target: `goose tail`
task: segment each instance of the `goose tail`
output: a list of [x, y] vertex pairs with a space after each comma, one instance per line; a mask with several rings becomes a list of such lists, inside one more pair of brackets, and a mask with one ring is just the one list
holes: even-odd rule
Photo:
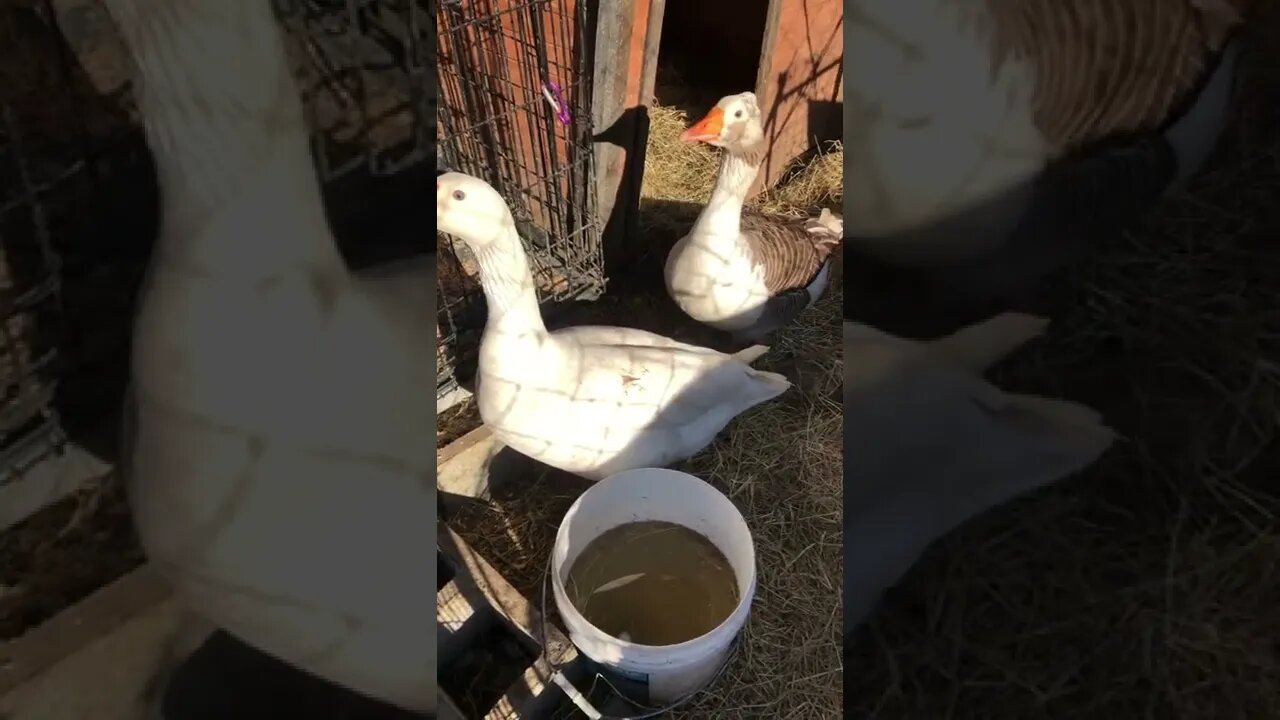
[[730, 355], [733, 359], [747, 366], [747, 377], [765, 390], [757, 402], [773, 398], [791, 388], [791, 383], [785, 376], [778, 373], [754, 369], [749, 365], [768, 352], [770, 346], [762, 345], [753, 345]]
[[804, 228], [814, 243], [819, 249], [832, 250], [843, 241], [843, 221], [842, 216], [833, 212], [829, 208], [824, 208], [817, 218], [809, 218], [805, 220]]
[[730, 355], [732, 358], [744, 364], [749, 365], [767, 353], [770, 348], [765, 345], [753, 345]]
[[1203, 166], [1214, 149], [1229, 119], [1236, 87], [1236, 72], [1242, 45], [1237, 37], [1228, 40], [1219, 57], [1217, 65], [1189, 108], [1165, 131], [1164, 138], [1172, 148], [1176, 159], [1176, 177], [1169, 190], [1175, 191], [1184, 187]]
[[751, 369], [749, 371], [749, 376], [765, 389], [765, 399], [770, 399], [779, 395], [791, 388], [792, 384], [785, 376], [778, 373]]
[[1101, 414], [1087, 406], [1074, 402], [1031, 395], [1007, 395], [1007, 408], [1022, 415], [1028, 429], [1034, 430], [1060, 460], [1060, 466], [1054, 469], [1054, 477], [1063, 477], [1079, 471], [1094, 463], [1116, 440], [1116, 432], [1104, 423]]
[[1048, 324], [1048, 320], [1030, 315], [1010, 312], [1001, 314], [982, 322], [961, 329], [931, 343], [934, 350], [950, 362], [976, 373], [983, 372], [1026, 343], [1042, 334]]

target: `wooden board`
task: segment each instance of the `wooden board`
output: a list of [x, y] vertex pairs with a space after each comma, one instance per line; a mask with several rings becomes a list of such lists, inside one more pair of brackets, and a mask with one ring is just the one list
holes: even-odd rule
[[838, 0], [772, 0], [767, 17], [756, 90], [765, 118], [765, 131], [770, 143], [770, 150], [756, 185], [757, 189], [774, 184], [795, 158], [815, 146], [815, 140], [837, 139], [841, 131], [840, 108], [843, 101], [843, 4]]
[[[68, 443], [63, 452], [50, 455], [33, 464], [25, 471], [13, 478], [0, 480], [0, 532], [8, 529], [47, 507], [67, 497], [86, 484], [111, 472], [113, 466], [73, 443]], [[28, 449], [35, 455], [44, 452], [43, 444]], [[21, 459], [15, 459], [15, 465], [21, 466], [25, 464]]]
[[0, 644], [0, 717], [16, 720], [138, 720], [144, 694], [165, 652], [181, 617], [167, 583], [148, 565], [144, 565], [18, 638]]
[[[543, 629], [541, 612], [459, 536], [447, 527], [441, 527], [438, 545], [453, 567], [454, 576], [439, 592], [437, 598], [437, 621], [441, 646], [440, 661], [442, 669], [464, 647], [484, 631], [483, 625], [495, 616], [505, 629], [517, 635], [523, 644], [537, 649], [538, 656], [486, 713], [485, 720], [535, 720], [547, 716], [563, 702], [552, 679], [556, 667], [573, 665], [578, 657], [576, 648], [558, 628], [550, 625]], [[441, 688], [442, 703], [458, 708]]]
[[638, 243], [630, 242], [637, 232], [639, 203], [645, 145], [647, 141], [647, 116], [645, 108], [650, 98], [642, 93], [652, 86], [656, 72], [657, 46], [661, 25], [662, 0], [601, 0], [598, 4], [592, 112], [595, 137], [595, 156], [598, 216], [604, 220], [602, 239], [606, 272], [612, 274], [625, 268]]

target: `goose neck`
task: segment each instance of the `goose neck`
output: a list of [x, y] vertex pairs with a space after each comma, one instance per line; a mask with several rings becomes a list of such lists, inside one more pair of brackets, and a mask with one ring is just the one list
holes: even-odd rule
[[161, 258], [175, 256], [209, 274], [271, 276], [297, 268], [342, 263], [327, 229], [311, 158], [306, 121], [271, 3], [258, 0], [107, 0], [107, 5], [134, 62], [136, 96], [161, 189], [162, 217]]
[[730, 148], [724, 152], [715, 184], [707, 205], [703, 210], [695, 226], [695, 232], [703, 236], [736, 239], [739, 235], [741, 216], [747, 195], [759, 172], [763, 159], [763, 153], [760, 148]]
[[481, 282], [489, 313], [484, 335], [498, 334], [521, 337], [546, 335], [546, 329], [541, 316], [531, 266], [509, 214], [495, 241], [473, 250], [480, 272]]

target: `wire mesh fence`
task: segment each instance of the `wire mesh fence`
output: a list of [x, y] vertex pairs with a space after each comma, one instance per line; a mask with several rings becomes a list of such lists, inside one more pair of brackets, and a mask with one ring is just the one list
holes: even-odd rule
[[62, 323], [60, 260], [52, 245], [49, 225], [37, 199], [41, 189], [24, 159], [23, 135], [11, 105], [0, 106], [4, 124], [0, 130], [0, 162], [4, 167], [4, 204], [0, 208], [0, 236], [13, 239], [0, 269], [0, 380], [3, 384], [0, 411], [0, 485], [11, 481], [39, 460], [62, 447], [66, 439], [53, 403], [60, 358], [56, 330]]
[[431, 143], [428, 125], [431, 114], [428, 107], [430, 16], [427, 0], [276, 0], [276, 9], [289, 33], [289, 48], [294, 52], [300, 84], [315, 137], [314, 150], [320, 179], [327, 182], [362, 169], [377, 175], [391, 175], [428, 160]]
[[[580, 0], [441, 0], [436, 12], [439, 101], [437, 122], [438, 166], [484, 178], [506, 198], [529, 254], [544, 315], [555, 310], [558, 303], [595, 296], [604, 289], [605, 273], [596, 201], [590, 105], [592, 93], [592, 43], [595, 27], [590, 3]], [[474, 359], [478, 335], [484, 326], [483, 305], [475, 262], [460, 243], [440, 243], [437, 287], [438, 397], [445, 398], [457, 387], [458, 370]]]
[[86, 167], [67, 147], [51, 142], [67, 122], [56, 117], [60, 113], [71, 114], [75, 108], [74, 85], [68, 81], [51, 83], [50, 79], [61, 79], [67, 57], [60, 53], [56, 35], [48, 21], [47, 7], [30, 3], [9, 5], [0, 12], [0, 42], [4, 49], [0, 68], [0, 245], [0, 402], [0, 485], [11, 483], [43, 458], [64, 448], [67, 438], [54, 402], [63, 361], [61, 332], [66, 328], [62, 300], [61, 258], [54, 245], [54, 234], [66, 226], [47, 207], [46, 197], [71, 184]]

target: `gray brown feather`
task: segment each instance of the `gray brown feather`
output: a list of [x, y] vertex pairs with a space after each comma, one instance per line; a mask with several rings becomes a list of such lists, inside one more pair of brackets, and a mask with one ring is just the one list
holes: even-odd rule
[[[1037, 88], [1034, 104], [1036, 123], [1058, 152], [1068, 152], [1107, 137], [1156, 131], [1194, 95], [1214, 55], [1215, 33], [1203, 13], [1188, 0], [986, 0], [993, 16], [997, 63], [1012, 57], [1029, 61], [1035, 68]], [[1238, 7], [1250, 4], [1244, 0], [1233, 0]]]
[[837, 232], [832, 232], [823, 227], [815, 227], [813, 219], [804, 217], [789, 217], [762, 213], [745, 209], [741, 219], [740, 231], [746, 239], [755, 264], [763, 269], [765, 286], [772, 297], [791, 290], [804, 289], [813, 281], [841, 238]]
[[766, 303], [761, 318], [745, 337], [752, 338], [762, 337], [766, 333], [787, 325], [798, 316], [807, 309], [812, 300], [807, 290], [802, 288], [797, 288], [772, 296]]

